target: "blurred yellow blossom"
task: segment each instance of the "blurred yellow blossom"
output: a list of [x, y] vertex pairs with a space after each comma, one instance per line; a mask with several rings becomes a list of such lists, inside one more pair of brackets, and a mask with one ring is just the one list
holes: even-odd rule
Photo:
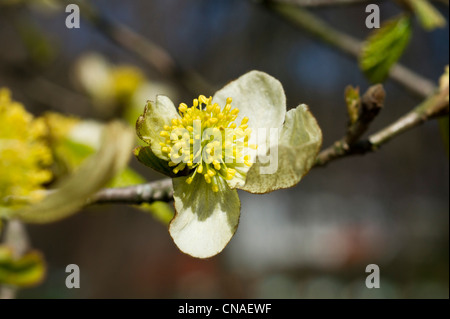
[[144, 76], [140, 70], [133, 66], [125, 65], [116, 67], [112, 70], [113, 84], [114, 88], [113, 89], [114, 94], [119, 101], [127, 103], [129, 102], [134, 94], [137, 90], [142, 84], [145, 80]]
[[140, 86], [146, 82], [145, 75], [135, 66], [125, 64], [119, 65], [112, 64], [99, 54], [91, 53], [81, 57], [77, 63], [75, 70], [77, 79], [83, 88], [94, 100], [98, 104], [102, 104], [119, 103], [126, 104], [130, 103], [131, 98]]
[[38, 190], [42, 189], [42, 184], [50, 181], [52, 177], [51, 171], [48, 168], [52, 161], [52, 157], [51, 152], [46, 143], [44, 138], [47, 133], [47, 127], [42, 119], [35, 119], [31, 114], [27, 112], [22, 104], [11, 99], [11, 94], [9, 90], [4, 88], [0, 88], [0, 205], [15, 206], [39, 199]]

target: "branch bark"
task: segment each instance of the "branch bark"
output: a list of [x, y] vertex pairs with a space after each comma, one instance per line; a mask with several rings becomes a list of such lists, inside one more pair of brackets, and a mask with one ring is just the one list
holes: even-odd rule
[[161, 201], [170, 202], [173, 198], [173, 191], [171, 179], [164, 179], [159, 181], [127, 187], [117, 188], [109, 188], [100, 190], [87, 204], [103, 204], [108, 203], [123, 204], [134, 204], [151, 203], [157, 201]]

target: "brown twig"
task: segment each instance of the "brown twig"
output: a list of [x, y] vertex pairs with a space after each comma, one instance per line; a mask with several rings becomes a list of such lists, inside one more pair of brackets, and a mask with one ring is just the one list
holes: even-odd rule
[[330, 161], [348, 154], [354, 149], [356, 143], [367, 130], [374, 119], [383, 107], [385, 98], [385, 92], [381, 84], [372, 86], [368, 89], [361, 99], [357, 118], [353, 123], [350, 119], [346, 134], [344, 137], [337, 141], [330, 147], [322, 151], [317, 158], [316, 162], [316, 166], [324, 165]]
[[349, 122], [346, 136], [344, 140], [347, 145], [351, 145], [357, 141], [366, 132], [369, 127], [371, 123], [381, 110], [383, 107], [386, 93], [382, 85], [380, 83], [369, 88], [363, 96], [361, 100], [361, 104], [357, 120], [353, 123]]
[[384, 144], [401, 134], [423, 123], [428, 120], [441, 116], [448, 115], [449, 111], [448, 92], [448, 84], [447, 87], [440, 90], [433, 94], [418, 106], [388, 126], [371, 135], [366, 140], [353, 140], [353, 144], [347, 144], [347, 136], [336, 142], [331, 146], [320, 152], [316, 160], [315, 166], [323, 166], [327, 164], [331, 161], [342, 157], [376, 151]]

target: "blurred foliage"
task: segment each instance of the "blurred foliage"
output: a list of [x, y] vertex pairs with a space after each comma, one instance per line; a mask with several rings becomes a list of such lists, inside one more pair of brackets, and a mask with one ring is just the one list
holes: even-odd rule
[[59, 182], [55, 186], [55, 190], [48, 195], [39, 203], [28, 208], [10, 213], [11, 216], [17, 217], [26, 222], [43, 223], [52, 222], [69, 216], [75, 213], [85, 206], [91, 196], [103, 187], [117, 174], [125, 168], [129, 160], [134, 138], [133, 130], [119, 122], [112, 122], [104, 127], [102, 134], [102, 138], [100, 147], [96, 153], [88, 158], [76, 171]]
[[[102, 128], [100, 124], [93, 123], [71, 116], [66, 116], [58, 113], [50, 112], [43, 115], [49, 130], [49, 135], [48, 140], [55, 159], [53, 169], [56, 180], [74, 172], [82, 163], [85, 159], [94, 154], [99, 145], [95, 142], [96, 145], [92, 145], [93, 141], [99, 140]], [[76, 138], [79, 131], [85, 131], [80, 138]], [[83, 141], [84, 137], [89, 138]]]
[[98, 53], [91, 52], [83, 55], [79, 58], [75, 64], [74, 70], [75, 78], [81, 88], [92, 100], [94, 106], [100, 115], [105, 116], [113, 116], [121, 117], [134, 127], [137, 119], [142, 112], [142, 108], [148, 99], [155, 99], [156, 95], [159, 94], [176, 97], [177, 93], [172, 87], [164, 83], [149, 80], [141, 70], [135, 66], [130, 64], [114, 64], [110, 62], [102, 55]]
[[47, 11], [53, 11], [59, 9], [61, 6], [60, 2], [56, 0], [0, 0], [0, 4], [3, 5], [7, 6], [24, 5], [29, 5], [34, 8], [37, 8], [38, 10]]
[[53, 61], [55, 57], [56, 53], [54, 48], [48, 39], [46, 34], [41, 31], [40, 27], [36, 25], [29, 21], [24, 20], [20, 20], [16, 22], [19, 35], [26, 49], [28, 55], [33, 64], [38, 66], [43, 67]]
[[145, 83], [146, 79], [143, 73], [137, 67], [130, 65], [114, 65], [110, 63], [102, 56], [96, 53], [91, 53], [81, 56], [75, 66], [75, 72], [77, 80], [85, 92], [92, 98], [94, 105], [98, 110], [100, 114], [107, 114], [111, 115], [119, 113], [120, 116], [126, 108], [132, 107], [131, 103], [133, 96], [137, 91], [139, 87]]
[[[78, 118], [53, 112], [49, 112], [36, 119], [24, 109], [23, 105], [12, 100], [8, 89], [0, 89], [0, 96], [0, 164], [0, 195], [3, 205], [7, 204], [3, 210], [3, 215], [20, 216], [26, 220], [37, 222], [51, 221], [73, 213], [84, 205], [88, 197], [101, 187], [121, 187], [144, 183], [145, 179], [129, 167], [123, 168], [130, 156], [134, 138], [132, 127], [115, 124], [105, 125], [92, 121], [84, 121]], [[119, 69], [118, 81], [115, 86], [118, 93], [117, 97], [130, 99], [138, 81], [130, 84], [127, 79], [134, 78], [132, 68]], [[173, 211], [167, 203], [139, 205], [140, 209], [151, 213], [165, 224], [173, 217]], [[44, 185], [53, 179], [56, 185], [51, 185], [58, 190], [44, 198]], [[23, 204], [37, 201], [39, 199], [45, 199], [40, 204], [27, 210], [14, 211]], [[106, 135], [100, 144], [102, 134]], [[108, 149], [108, 145], [115, 145]]]
[[402, 16], [387, 22], [379, 29], [375, 30], [366, 41], [363, 48], [359, 63], [362, 70], [369, 80], [374, 83], [379, 83], [384, 81], [387, 77], [391, 66], [399, 60], [410, 40], [412, 31], [411, 28], [411, 20], [409, 16], [402, 15]]
[[40, 283], [44, 279], [46, 271], [45, 263], [41, 254], [36, 251], [30, 251], [21, 257], [17, 258], [14, 257], [13, 252], [9, 247], [2, 245], [4, 246], [0, 246], [0, 284], [4, 284], [13, 285], [19, 287], [29, 287]]

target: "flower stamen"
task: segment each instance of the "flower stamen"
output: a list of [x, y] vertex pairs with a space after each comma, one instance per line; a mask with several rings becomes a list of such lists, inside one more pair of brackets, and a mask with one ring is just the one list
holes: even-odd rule
[[238, 171], [240, 177], [245, 177], [245, 172], [240, 169], [244, 166], [252, 166], [251, 157], [248, 153], [248, 149], [257, 149], [255, 144], [248, 144], [251, 132], [248, 126], [249, 118], [244, 116], [239, 126], [235, 122], [240, 110], [231, 106], [232, 98], [226, 98], [226, 105], [222, 108], [216, 103], [212, 104], [212, 98], [201, 95], [196, 99], [194, 99], [191, 107], [184, 103], [179, 104], [179, 111], [181, 118], [171, 119], [171, 126], [165, 125], [160, 133], [161, 137], [165, 138], [165, 142], [160, 142], [161, 152], [170, 158], [169, 164], [175, 175], [188, 168], [186, 183], [191, 184], [198, 173], [202, 175], [206, 183], [211, 184], [213, 192], [218, 192], [221, 184], [220, 179], [229, 180], [233, 179]]

